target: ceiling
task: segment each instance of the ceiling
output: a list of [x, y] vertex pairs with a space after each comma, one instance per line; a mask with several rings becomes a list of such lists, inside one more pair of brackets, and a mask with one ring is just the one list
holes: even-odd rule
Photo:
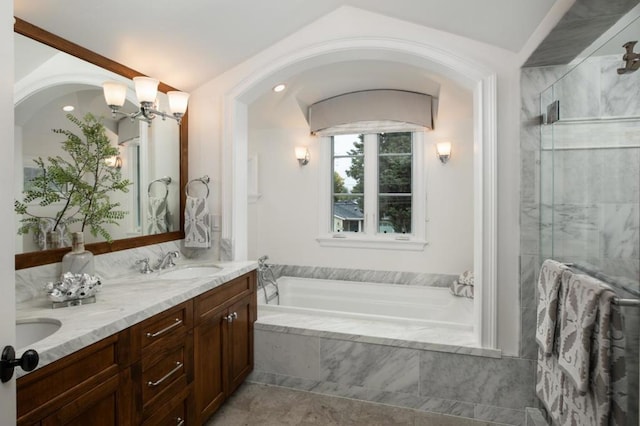
[[392, 2], [388, 0], [202, 0], [176, 1], [158, 0], [151, 2], [124, 0], [98, 1], [76, 0], [14, 0], [14, 12], [15, 16], [143, 73], [160, 79], [168, 84], [183, 90], [190, 91], [341, 6], [351, 6], [466, 37], [516, 52], [520, 50], [542, 20], [556, 0], [396, 0]]

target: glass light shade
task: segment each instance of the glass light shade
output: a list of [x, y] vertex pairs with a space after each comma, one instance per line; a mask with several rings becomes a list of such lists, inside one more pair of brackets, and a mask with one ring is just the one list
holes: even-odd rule
[[300, 160], [304, 160], [307, 159], [308, 154], [308, 150], [307, 147], [301, 146], [297, 146], [299, 147], [295, 147], [295, 153], [296, 159]]
[[449, 142], [441, 142], [436, 145], [437, 152], [439, 156], [450, 156], [451, 154], [451, 143]]
[[135, 85], [136, 95], [140, 103], [147, 102], [154, 103], [156, 99], [159, 81], [155, 79], [147, 77], [134, 77], [133, 80]]
[[105, 99], [107, 105], [112, 106], [120, 107], [124, 105], [126, 97], [126, 93], [127, 87], [122, 83], [117, 82], [113, 81], [108, 81], [103, 83], [103, 91]]
[[183, 114], [186, 112], [188, 103], [189, 94], [184, 92], [176, 91], [169, 91], [167, 93], [170, 111], [174, 114]]

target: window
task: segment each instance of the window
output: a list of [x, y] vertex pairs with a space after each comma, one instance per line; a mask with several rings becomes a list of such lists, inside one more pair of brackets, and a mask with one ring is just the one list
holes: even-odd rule
[[337, 135], [323, 138], [322, 142], [326, 147], [329, 172], [327, 177], [331, 184], [330, 190], [320, 192], [328, 199], [326, 211], [330, 212], [330, 218], [323, 214], [322, 235], [318, 240], [322, 245], [336, 245], [347, 246], [354, 243], [358, 247], [376, 247], [392, 245], [404, 245], [403, 249], [420, 249], [424, 247], [424, 230], [425, 208], [424, 198], [416, 195], [424, 192], [422, 151], [421, 147], [422, 133], [402, 132]]

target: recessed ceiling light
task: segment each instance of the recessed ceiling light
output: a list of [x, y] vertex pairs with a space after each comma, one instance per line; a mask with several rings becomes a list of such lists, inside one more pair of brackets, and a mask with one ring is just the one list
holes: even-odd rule
[[67, 105], [62, 107], [63, 111], [68, 112], [74, 111], [75, 107], [71, 105]]
[[277, 93], [282, 91], [285, 90], [286, 86], [287, 85], [280, 83], [282, 84], [279, 84], [274, 87], [273, 86], [273, 91]]

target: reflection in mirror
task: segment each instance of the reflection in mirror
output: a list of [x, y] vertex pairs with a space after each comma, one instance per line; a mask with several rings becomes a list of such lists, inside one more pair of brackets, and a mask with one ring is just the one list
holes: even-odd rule
[[[109, 201], [121, 204], [117, 209], [127, 212], [117, 223], [104, 225], [114, 243], [104, 244], [105, 239], [99, 235], [94, 237], [86, 228], [84, 233], [86, 243], [101, 243], [88, 247], [95, 253], [105, 252], [182, 238], [182, 189], [186, 176], [186, 116], [180, 126], [174, 121], [157, 117], [149, 123], [119, 114], [113, 115], [105, 100], [102, 86], [105, 81], [115, 81], [126, 85], [126, 101], [120, 111], [130, 114], [139, 110], [131, 75], [122, 76], [103, 67], [98, 66], [20, 34], [15, 33], [15, 159], [16, 165], [14, 198], [22, 201], [24, 189], [29, 187], [31, 178], [42, 173], [34, 161], [41, 157], [46, 165], [50, 157], [70, 158], [61, 146], [66, 136], [53, 132], [53, 128], [67, 130], [79, 134], [81, 130], [65, 116], [71, 114], [81, 120], [88, 112], [101, 120], [112, 146], [118, 150], [117, 157], [107, 159], [111, 167], [118, 167], [122, 178], [131, 182], [128, 192], [110, 192]], [[21, 215], [16, 214], [16, 254], [37, 252], [37, 258], [16, 256], [16, 268], [57, 261], [68, 249], [55, 250], [47, 240], [44, 233], [34, 232], [18, 236]], [[38, 199], [27, 205], [29, 214], [44, 218], [53, 217], [63, 208], [61, 201], [42, 206]], [[166, 92], [172, 89], [162, 83], [153, 109], [160, 111], [170, 111]], [[80, 223], [69, 224], [67, 232], [79, 231]], [[17, 19], [16, 32], [19, 26], [33, 27]], [[113, 62], [116, 70], [132, 71]], [[64, 237], [58, 247], [68, 246]], [[38, 29], [43, 34], [56, 37]]]

